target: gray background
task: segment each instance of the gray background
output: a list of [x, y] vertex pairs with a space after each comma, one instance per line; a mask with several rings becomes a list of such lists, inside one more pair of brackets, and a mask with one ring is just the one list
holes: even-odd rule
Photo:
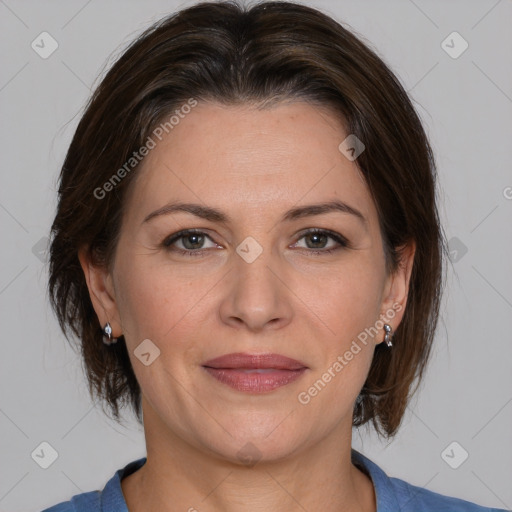
[[[451, 247], [453, 260], [432, 362], [420, 391], [410, 404], [399, 436], [390, 443], [380, 442], [372, 432], [354, 431], [354, 445], [392, 475], [428, 489], [499, 508], [512, 508], [512, 386], [511, 357], [512, 275], [511, 271], [512, 157], [512, 4], [510, 0], [452, 1], [322, 1], [309, 2], [346, 23], [367, 40], [394, 70], [412, 96], [436, 151], [441, 187], [441, 215]], [[101, 70], [138, 32], [163, 15], [194, 2], [158, 1], [24, 1], [0, 0], [2, 71], [0, 80], [1, 144], [0, 224], [2, 231], [0, 281], [1, 348], [0, 376], [0, 511], [40, 510], [81, 492], [102, 488], [115, 471], [128, 462], [145, 455], [143, 432], [129, 416], [125, 428], [108, 420], [89, 399], [79, 358], [67, 344], [47, 304], [44, 244], [54, 212], [56, 178], [82, 108]], [[42, 31], [48, 31], [60, 46], [51, 56], [44, 60], [30, 46]], [[47, 469], [42, 469], [30, 455], [45, 440], [58, 452], [58, 459]], [[440, 43], [455, 30], [470, 44], [459, 58], [450, 57]], [[470, 455], [456, 470], [448, 465], [441, 453], [449, 453], [452, 464], [461, 460], [463, 448]], [[453, 451], [443, 452], [454, 440], [459, 444]], [[449, 41], [455, 52], [461, 48], [460, 41]]]

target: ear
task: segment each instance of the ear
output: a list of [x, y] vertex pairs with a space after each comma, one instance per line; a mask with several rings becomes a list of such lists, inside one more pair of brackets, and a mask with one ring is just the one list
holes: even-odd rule
[[78, 250], [78, 257], [85, 276], [86, 281], [92, 303], [102, 329], [108, 321], [112, 325], [112, 337], [119, 337], [122, 333], [122, 329], [120, 323], [118, 310], [115, 298], [115, 294], [112, 277], [105, 267], [96, 265], [92, 261], [88, 247], [84, 246]]
[[[411, 241], [400, 249], [400, 259], [398, 267], [394, 273], [390, 274], [387, 278], [384, 290], [380, 318], [392, 327], [395, 332], [404, 315], [407, 302], [409, 288], [409, 284], [412, 271], [416, 246], [415, 242]], [[377, 342], [380, 343], [383, 337]]]

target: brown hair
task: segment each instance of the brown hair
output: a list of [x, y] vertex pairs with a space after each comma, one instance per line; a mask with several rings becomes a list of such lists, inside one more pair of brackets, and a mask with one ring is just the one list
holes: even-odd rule
[[49, 296], [64, 334], [78, 336], [91, 396], [99, 396], [119, 422], [119, 406], [129, 402], [141, 423], [141, 394], [123, 338], [109, 348], [102, 343], [101, 327], [91, 303], [85, 278], [77, 256], [79, 248], [87, 246], [94, 263], [111, 269], [127, 194], [136, 172], [137, 165], [105, 193], [97, 193], [146, 141], [158, 123], [192, 98], [229, 105], [247, 103], [265, 107], [287, 100], [304, 100], [328, 108], [342, 118], [349, 133], [357, 136], [367, 147], [356, 161], [376, 204], [389, 272], [395, 271], [400, 263], [400, 249], [412, 240], [417, 244], [406, 310], [401, 324], [395, 332], [393, 349], [377, 344], [369, 374], [354, 407], [354, 427], [372, 421], [377, 433], [391, 438], [399, 428], [408, 401], [417, 388], [426, 367], [438, 319], [443, 279], [443, 260], [447, 252], [436, 205], [436, 174], [433, 153], [419, 118], [399, 81], [370, 47], [335, 20], [315, 9], [290, 2], [271, 1], [245, 7], [234, 1], [200, 3], [158, 21], [132, 42], [99, 84], [88, 103], [70, 145], [60, 174], [58, 207], [51, 231]]

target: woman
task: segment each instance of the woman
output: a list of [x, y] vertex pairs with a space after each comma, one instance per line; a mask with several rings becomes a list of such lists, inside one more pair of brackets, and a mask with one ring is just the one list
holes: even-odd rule
[[352, 427], [371, 422], [379, 433], [389, 438], [397, 433], [409, 398], [421, 380], [430, 352], [438, 316], [446, 249], [436, 207], [435, 167], [431, 149], [419, 119], [397, 78], [367, 46], [332, 19], [314, 9], [292, 3], [270, 2], [244, 8], [233, 2], [204, 3], [183, 10], [153, 25], [124, 52], [97, 88], [75, 133], [62, 169], [50, 254], [50, 295], [63, 331], [79, 337], [91, 393], [103, 399], [117, 420], [121, 404], [130, 403], [145, 431], [147, 456], [117, 471], [102, 491], [86, 492], [47, 511], [251, 511], [262, 510], [355, 511], [481, 511], [490, 509], [425, 490], [387, 476], [377, 465], [351, 447]]

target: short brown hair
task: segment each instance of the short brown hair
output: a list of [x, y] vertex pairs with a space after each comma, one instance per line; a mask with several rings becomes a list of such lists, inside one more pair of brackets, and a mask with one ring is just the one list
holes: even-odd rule
[[109, 348], [103, 344], [101, 327], [91, 302], [77, 250], [87, 247], [94, 262], [111, 270], [127, 193], [136, 173], [137, 166], [99, 200], [97, 192], [146, 140], [162, 119], [191, 98], [229, 105], [249, 103], [265, 108], [286, 100], [302, 100], [327, 108], [341, 117], [348, 132], [358, 137], [367, 147], [356, 162], [370, 190], [378, 212], [388, 272], [394, 272], [400, 263], [401, 249], [414, 240], [416, 248], [405, 315], [395, 333], [393, 349], [377, 344], [369, 374], [354, 407], [354, 427], [372, 421], [377, 433], [390, 437], [397, 432], [410, 396], [416, 391], [429, 357], [439, 314], [446, 246], [436, 207], [436, 171], [432, 151], [420, 120], [404, 88], [373, 49], [336, 21], [316, 9], [289, 2], [273, 1], [244, 6], [235, 1], [202, 2], [158, 21], [132, 42], [102, 80], [89, 101], [72, 140], [60, 173], [58, 209], [51, 230], [49, 296], [64, 334], [78, 336], [91, 396], [101, 398], [102, 407], [106, 402], [118, 422], [120, 404], [129, 403], [142, 424], [140, 388], [134, 374], [123, 338]]

